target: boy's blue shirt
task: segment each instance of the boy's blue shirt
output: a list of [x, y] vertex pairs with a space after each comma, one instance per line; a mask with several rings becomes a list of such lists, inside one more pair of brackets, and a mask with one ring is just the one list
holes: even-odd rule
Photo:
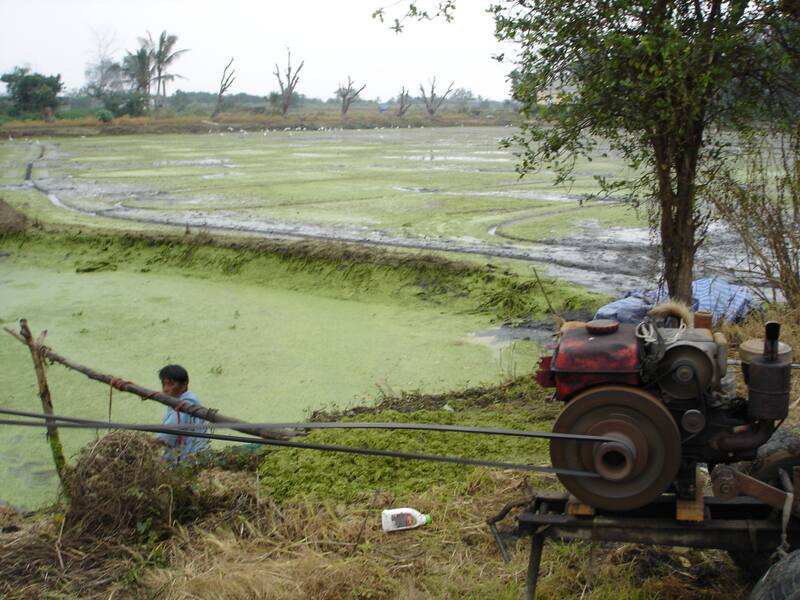
[[[165, 443], [168, 447], [165, 453], [165, 458], [178, 462], [186, 459], [194, 454], [207, 448], [209, 440], [205, 438], [182, 436], [172, 434], [160, 433], [156, 437]], [[182, 412], [180, 413], [169, 407], [162, 423], [167, 426], [193, 424], [208, 425], [207, 421]], [[179, 396], [180, 400], [196, 406], [202, 406], [200, 402], [192, 392], [188, 390]], [[193, 430], [195, 431], [206, 432], [207, 428]]]

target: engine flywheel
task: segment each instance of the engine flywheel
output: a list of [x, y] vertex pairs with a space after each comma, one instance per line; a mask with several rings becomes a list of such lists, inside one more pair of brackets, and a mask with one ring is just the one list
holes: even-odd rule
[[554, 423], [553, 431], [559, 433], [594, 435], [616, 438], [620, 442], [583, 443], [572, 440], [552, 440], [550, 446], [552, 465], [557, 468], [596, 471], [601, 477], [593, 478], [558, 475], [566, 489], [584, 503], [605, 510], [628, 510], [644, 506], [664, 492], [677, 475], [681, 460], [681, 440], [678, 428], [668, 409], [652, 394], [636, 388], [621, 386], [603, 386], [584, 391], [568, 402]]

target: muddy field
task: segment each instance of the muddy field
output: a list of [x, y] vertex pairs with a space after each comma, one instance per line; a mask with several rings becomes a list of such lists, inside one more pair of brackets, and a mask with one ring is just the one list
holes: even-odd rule
[[[577, 180], [569, 186], [552, 187], [553, 174], [545, 171], [518, 179], [513, 151], [499, 149], [499, 142], [514, 131], [507, 127], [311, 131], [213, 132], [203, 135], [136, 136], [9, 140], [0, 144], [0, 184], [4, 195], [14, 204], [49, 202], [38, 209], [49, 218], [90, 224], [116, 221], [119, 227], [156, 224], [292, 238], [333, 239], [359, 243], [462, 253], [482, 257], [503, 257], [541, 265], [548, 274], [611, 294], [655, 282], [658, 256], [643, 215], [616, 199], [584, 201], [597, 190], [596, 175], [612, 179], [630, 174], [619, 159], [600, 157], [576, 166]], [[700, 254], [697, 276], [724, 273], [737, 266], [730, 236], [717, 230], [709, 247]], [[38, 190], [36, 199], [26, 192]]]

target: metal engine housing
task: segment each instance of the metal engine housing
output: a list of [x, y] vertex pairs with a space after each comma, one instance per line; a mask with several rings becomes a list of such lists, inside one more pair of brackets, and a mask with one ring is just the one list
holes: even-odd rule
[[620, 438], [620, 448], [551, 441], [551, 457], [554, 467], [594, 470], [601, 476], [595, 479], [559, 477], [566, 488], [585, 503], [610, 510], [640, 507], [669, 489], [681, 497], [694, 497], [696, 464], [700, 462], [710, 466], [754, 458], [758, 447], [767, 441], [788, 408], [789, 365], [782, 356], [781, 360], [767, 356], [770, 336], [776, 345], [778, 328], [771, 332], [768, 325], [764, 358], [753, 359], [753, 376], [749, 382], [753, 406], [748, 408], [748, 399], [736, 396], [733, 374], [728, 372], [728, 345], [724, 335], [702, 328], [660, 328], [648, 320], [635, 326], [611, 321], [593, 321], [560, 333], [552, 355], [542, 358], [536, 380], [542, 385], [555, 388], [554, 397], [566, 404], [554, 427], [554, 431], [575, 434], [603, 435]]

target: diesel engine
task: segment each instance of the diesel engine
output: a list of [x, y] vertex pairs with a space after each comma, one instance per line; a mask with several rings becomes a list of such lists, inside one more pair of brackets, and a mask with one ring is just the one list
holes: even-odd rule
[[623, 324], [608, 320], [595, 320], [561, 332], [551, 356], [542, 358], [536, 380], [545, 387], [555, 387], [554, 398], [566, 404], [554, 424], [553, 432], [607, 437], [616, 440], [590, 443], [576, 439], [552, 439], [550, 447], [552, 465], [559, 469], [594, 472], [595, 476], [558, 475], [569, 492], [588, 505], [607, 510], [627, 510], [646, 505], [664, 492], [671, 492], [682, 498], [694, 498], [698, 462], [712, 466], [752, 459], [788, 413], [792, 349], [779, 341], [780, 325], [774, 322], [767, 323], [764, 340], [751, 340], [741, 346], [742, 370], [748, 391], [747, 398], [737, 395], [735, 374], [728, 364], [728, 345], [724, 335], [703, 327], [663, 327], [648, 318], [638, 324]]

